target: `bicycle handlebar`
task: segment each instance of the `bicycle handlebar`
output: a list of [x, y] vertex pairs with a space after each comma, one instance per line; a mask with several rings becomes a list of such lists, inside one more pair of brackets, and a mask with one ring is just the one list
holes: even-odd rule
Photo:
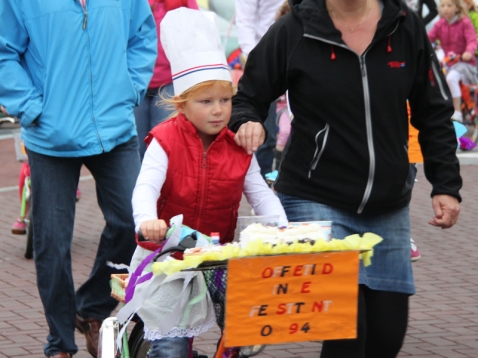
[[[153, 261], [155, 261], [161, 256], [168, 253], [175, 252], [183, 252], [187, 249], [192, 248], [196, 246], [197, 238], [197, 232], [195, 231], [188, 235], [181, 239], [181, 240], [178, 244], [178, 245], [171, 247], [166, 250], [164, 250], [157, 254], [153, 259]], [[148, 241], [144, 236], [141, 231], [142, 230], [138, 230], [138, 234], [137, 232], [139, 242], [146, 242]]]

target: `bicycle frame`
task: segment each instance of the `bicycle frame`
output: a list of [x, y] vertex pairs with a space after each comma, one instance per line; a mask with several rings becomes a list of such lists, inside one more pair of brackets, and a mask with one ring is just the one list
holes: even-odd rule
[[[116, 341], [118, 335], [119, 329], [119, 323], [117, 317], [109, 317], [104, 320], [102, 324], [99, 332], [98, 349], [98, 358], [115, 358], [119, 356], [118, 354], [119, 350]], [[123, 352], [123, 357], [129, 357], [129, 353]]]

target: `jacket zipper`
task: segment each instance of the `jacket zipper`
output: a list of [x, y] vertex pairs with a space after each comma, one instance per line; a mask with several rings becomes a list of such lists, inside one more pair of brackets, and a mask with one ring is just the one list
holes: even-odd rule
[[203, 207], [205, 199], [206, 180], [207, 174], [206, 176], [207, 164], [207, 152], [203, 152], [202, 156], [202, 160], [200, 178], [200, 183], [201, 183], [199, 203], [198, 202], [196, 217], [195, 224], [195, 228], [199, 228], [200, 223], [201, 221], [200, 219], [201, 213], [198, 211]]
[[[93, 83], [93, 79], [91, 67], [92, 67], [91, 48], [91, 41], [88, 31], [87, 33], [89, 53], [90, 75], [90, 90], [92, 110], [93, 114], [92, 115], [92, 119], [95, 125], [95, 129], [98, 139], [98, 140], [103, 152], [104, 152], [104, 147], [96, 124], [96, 120], [93, 109], [94, 109], [94, 102]], [[85, 0], [85, 7], [82, 5], [80, 0], [78, 0], [79, 3], [83, 11], [84, 15], [82, 29], [86, 31], [87, 31], [88, 12], [87, 11], [86, 6], [87, 0]]]
[[157, 212], [158, 218], [161, 217], [162, 212], [166, 204], [166, 199], [163, 199], [160, 204], [159, 209], [158, 207]]
[[[358, 55], [359, 62], [362, 75], [362, 82], [364, 93], [365, 115], [367, 138], [367, 142], [369, 154], [369, 159], [370, 161], [367, 182], [362, 200], [357, 210], [358, 215], [362, 212], [370, 197], [373, 186], [373, 180], [375, 172], [375, 157], [372, 132], [372, 128], [370, 104], [370, 98], [367, 73], [365, 63], [365, 56], [369, 49], [372, 45], [369, 46], [362, 55]], [[343, 44], [341, 44], [319, 37], [308, 34], [304, 34], [304, 37], [306, 37], [324, 42], [335, 46], [344, 48], [351, 51], [349, 47]], [[398, 20], [397, 24], [388, 36], [390, 36], [395, 32], [398, 27]], [[309, 179], [311, 173], [309, 171]]]
[[373, 139], [372, 127], [369, 90], [367, 72], [365, 64], [365, 57], [368, 50], [366, 50], [361, 57], [359, 55], [359, 60], [361, 68], [362, 76], [362, 80], [364, 95], [365, 117], [367, 138], [367, 142], [370, 162], [369, 167], [368, 177], [366, 186], [362, 201], [357, 211], [360, 214], [363, 210], [365, 206], [368, 201], [373, 187], [373, 183], [375, 171], [375, 157]]
[[[308, 178], [311, 178], [312, 171], [314, 171], [322, 155], [325, 148], [328, 136], [329, 130], [329, 124], [326, 124], [326, 126], [316, 134], [315, 139], [316, 148], [315, 151], [308, 175]], [[320, 134], [324, 133], [325, 132], [323, 141], [319, 151], [319, 138]]]
[[85, 30], [87, 26], [88, 17], [88, 13], [86, 7], [86, 0], [85, 1], [85, 6], [82, 5], [81, 0], [78, 0], [83, 11], [84, 16], [83, 18], [83, 22], [82, 29]]

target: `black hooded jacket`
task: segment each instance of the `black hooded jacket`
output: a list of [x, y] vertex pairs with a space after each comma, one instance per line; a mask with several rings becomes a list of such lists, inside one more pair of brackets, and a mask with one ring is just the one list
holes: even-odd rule
[[407, 98], [410, 103], [412, 114], [411, 123], [420, 131], [419, 140], [424, 157], [425, 174], [433, 187], [431, 195], [448, 194], [460, 199], [459, 192], [462, 184], [456, 155], [457, 141], [450, 117], [453, 112], [451, 96], [421, 19], [400, 0], [383, 0], [383, 12], [371, 44], [360, 57], [347, 47], [326, 11], [324, 0], [290, 0], [292, 12], [276, 21], [249, 56], [237, 95], [233, 99], [233, 110], [230, 127], [235, 132], [241, 124], [250, 120], [260, 122], [266, 118], [270, 102], [288, 90], [291, 109], [294, 115], [290, 137], [284, 152], [275, 189], [282, 193], [365, 214], [385, 213], [407, 206], [411, 197], [411, 185], [407, 178], [409, 174]]

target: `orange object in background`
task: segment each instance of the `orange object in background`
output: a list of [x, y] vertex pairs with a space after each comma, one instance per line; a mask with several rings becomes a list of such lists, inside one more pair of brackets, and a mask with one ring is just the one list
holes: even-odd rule
[[225, 347], [319, 340], [356, 338], [358, 295], [359, 252], [354, 251], [308, 254], [294, 254], [230, 259], [228, 265], [228, 280], [226, 298]]
[[418, 135], [419, 131], [414, 127], [410, 124], [411, 112], [409, 102], [407, 101], [408, 120], [409, 126], [409, 131], [408, 135], [409, 139], [408, 146], [408, 155], [410, 163], [423, 163], [423, 157], [420, 146], [418, 140]]

